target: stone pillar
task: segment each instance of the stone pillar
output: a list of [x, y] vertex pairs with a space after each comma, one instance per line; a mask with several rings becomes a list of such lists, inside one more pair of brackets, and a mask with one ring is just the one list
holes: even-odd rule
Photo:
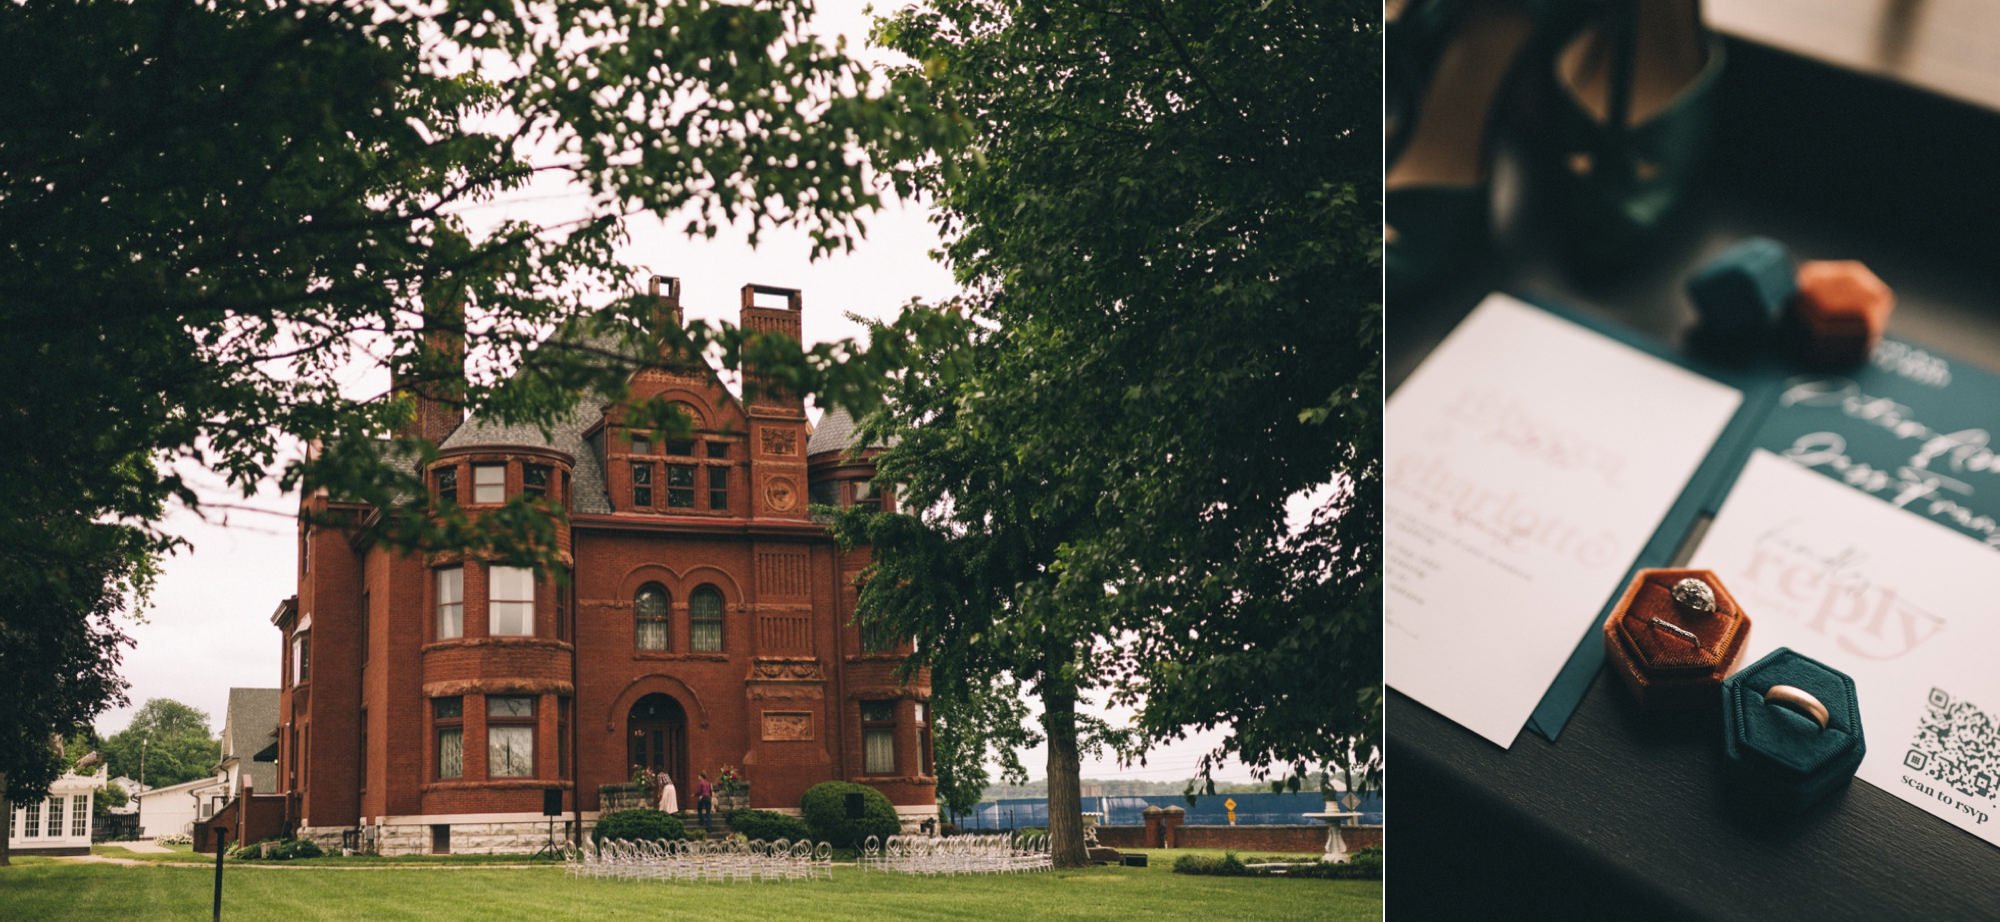
[[1162, 822], [1163, 809], [1155, 805], [1148, 805], [1142, 812], [1144, 827], [1144, 846], [1150, 848], [1167, 848]]
[[1168, 848], [1181, 848], [1179, 828], [1185, 823], [1185, 809], [1178, 806], [1165, 807], [1160, 819], [1165, 843], [1163, 847]]

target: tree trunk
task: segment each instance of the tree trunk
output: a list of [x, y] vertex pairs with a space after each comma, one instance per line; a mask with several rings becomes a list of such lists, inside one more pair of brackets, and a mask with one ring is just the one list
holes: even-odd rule
[[1082, 867], [1088, 863], [1081, 818], [1080, 771], [1075, 715], [1076, 693], [1072, 687], [1044, 686], [1044, 728], [1048, 745], [1047, 777], [1048, 783], [1048, 833], [1053, 866], [1060, 868]]
[[0, 819], [7, 823], [7, 828], [0, 832], [0, 867], [11, 866], [10, 854], [11, 844], [9, 834], [12, 830], [12, 820], [13, 804], [10, 798], [6, 797], [7, 783], [7, 774], [0, 771]]

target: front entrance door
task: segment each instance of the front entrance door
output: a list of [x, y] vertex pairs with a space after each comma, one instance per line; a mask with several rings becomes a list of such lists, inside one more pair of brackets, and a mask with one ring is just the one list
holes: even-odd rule
[[688, 802], [686, 719], [684, 711], [677, 701], [668, 695], [656, 693], [644, 697], [634, 704], [628, 716], [628, 764], [668, 773], [679, 790], [683, 804]]

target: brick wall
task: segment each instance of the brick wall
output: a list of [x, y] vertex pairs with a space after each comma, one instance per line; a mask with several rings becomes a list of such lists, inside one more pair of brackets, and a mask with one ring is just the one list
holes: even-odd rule
[[1103, 846], [1122, 849], [1145, 848], [1145, 828], [1141, 826], [1105, 826], [1099, 825], [1097, 829], [1098, 842]]
[[283, 837], [287, 834], [286, 797], [281, 794], [238, 796], [210, 819], [196, 824], [193, 834], [195, 851], [214, 854], [214, 828], [226, 829], [226, 845], [232, 846]]
[[1341, 832], [1343, 843], [1349, 851], [1372, 847], [1380, 847], [1384, 845], [1384, 826], [1365, 826], [1342, 827]]

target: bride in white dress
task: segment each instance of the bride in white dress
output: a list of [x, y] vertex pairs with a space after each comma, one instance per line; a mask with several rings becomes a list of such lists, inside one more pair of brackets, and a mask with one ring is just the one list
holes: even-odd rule
[[664, 812], [671, 814], [677, 814], [679, 810], [676, 788], [671, 776], [663, 773], [661, 777], [662, 781], [659, 809]]

